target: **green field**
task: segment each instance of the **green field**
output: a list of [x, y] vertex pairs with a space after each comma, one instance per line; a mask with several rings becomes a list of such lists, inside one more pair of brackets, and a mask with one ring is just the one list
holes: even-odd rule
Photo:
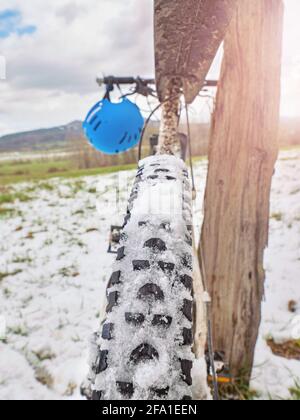
[[[57, 177], [71, 178], [75, 178], [84, 176], [109, 174], [120, 171], [135, 169], [137, 165], [135, 164], [119, 165], [87, 169], [78, 169], [75, 164], [75, 163], [70, 160], [65, 159], [51, 159], [47, 160], [43, 159], [44, 160], [35, 160], [19, 162], [12, 162], [14, 161], [0, 163], [0, 186], [3, 186], [22, 182], [26, 182], [44, 180]], [[299, 146], [292, 146], [290, 147], [285, 147], [281, 148], [282, 151], [286, 150], [299, 149]], [[193, 159], [195, 162], [206, 157], [196, 157]]]
[[71, 161], [67, 160], [45, 161], [14, 162], [10, 162], [0, 163], [0, 185], [8, 185], [23, 182], [43, 180], [56, 177], [73, 178], [84, 176], [103, 174], [107, 174], [119, 171], [134, 169], [136, 164], [106, 167], [87, 169], [77, 169]]

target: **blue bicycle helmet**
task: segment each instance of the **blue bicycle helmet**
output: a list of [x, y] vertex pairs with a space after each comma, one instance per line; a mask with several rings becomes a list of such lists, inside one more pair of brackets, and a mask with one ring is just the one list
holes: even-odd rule
[[96, 104], [89, 112], [83, 124], [84, 131], [91, 144], [98, 150], [106, 154], [112, 155], [127, 151], [139, 143], [143, 128], [144, 120], [138, 107], [126, 98], [119, 103], [113, 103], [105, 98]]

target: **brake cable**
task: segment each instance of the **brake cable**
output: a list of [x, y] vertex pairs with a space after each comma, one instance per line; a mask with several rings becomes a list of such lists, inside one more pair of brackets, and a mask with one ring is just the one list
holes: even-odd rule
[[142, 157], [142, 149], [143, 141], [145, 134], [147, 128], [150, 122], [152, 117], [164, 104], [177, 98], [178, 97], [178, 93], [176, 93], [176, 94], [166, 99], [160, 103], [159, 104], [159, 105], [152, 110], [151, 114], [150, 114], [145, 122], [141, 135], [141, 139], [139, 144], [138, 157], [138, 161], [140, 161]]
[[190, 123], [189, 116], [188, 104], [186, 102], [185, 105], [186, 114], [187, 126], [188, 141], [189, 153], [189, 162], [191, 171], [192, 187], [192, 197], [194, 201], [196, 198], [196, 190], [194, 173], [193, 162], [192, 146], [191, 137]]

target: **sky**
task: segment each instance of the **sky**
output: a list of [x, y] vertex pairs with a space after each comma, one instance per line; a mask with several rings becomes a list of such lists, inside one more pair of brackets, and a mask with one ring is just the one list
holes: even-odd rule
[[[101, 98], [101, 92], [95, 82], [96, 76], [101, 74], [154, 76], [153, 21], [153, 0], [52, 0], [46, 3], [42, 0], [0, 0], [0, 136], [13, 132], [61, 125], [77, 119], [83, 119], [91, 106]], [[300, 0], [285, 0], [285, 19], [282, 88], [282, 116], [300, 117], [300, 27], [299, 23], [300, 9]], [[198, 102], [194, 112], [200, 118], [207, 118], [208, 110], [205, 101]], [[213, 68], [211, 75], [217, 78], [220, 59], [219, 55]], [[4, 64], [6, 64], [6, 78], [4, 78]]]

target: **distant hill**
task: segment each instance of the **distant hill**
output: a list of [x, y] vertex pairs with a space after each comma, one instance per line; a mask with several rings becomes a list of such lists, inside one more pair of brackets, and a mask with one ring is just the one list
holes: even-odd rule
[[75, 121], [65, 125], [52, 128], [35, 130], [33, 131], [23, 132], [0, 137], [0, 152], [20, 152], [50, 151], [56, 149], [63, 149], [70, 147], [72, 138], [73, 139], [77, 140], [84, 137], [81, 121]]
[[[61, 150], [75, 146], [82, 142], [85, 138], [82, 127], [82, 121], [75, 121], [68, 124], [57, 127], [37, 130], [13, 134], [0, 137], [0, 153], [19, 152], [43, 152], [57, 150]], [[281, 120], [280, 141], [280, 146], [291, 146], [300, 144], [300, 119], [295, 119], [284, 118]], [[209, 133], [209, 124], [193, 123], [191, 129], [194, 155], [198, 155], [207, 153]], [[159, 123], [153, 120], [149, 125], [146, 135], [147, 138], [154, 132], [158, 131]], [[183, 125], [180, 130], [186, 131]]]
[[[74, 121], [68, 124], [56, 127], [23, 132], [7, 135], [0, 137], [0, 153], [29, 152], [44, 152], [56, 150], [61, 150], [74, 148], [78, 148], [78, 144], [83, 142], [86, 143], [86, 139], [82, 127], [82, 121]], [[148, 136], [152, 134], [152, 132], [157, 132], [160, 124], [153, 120], [149, 125], [147, 132]]]

